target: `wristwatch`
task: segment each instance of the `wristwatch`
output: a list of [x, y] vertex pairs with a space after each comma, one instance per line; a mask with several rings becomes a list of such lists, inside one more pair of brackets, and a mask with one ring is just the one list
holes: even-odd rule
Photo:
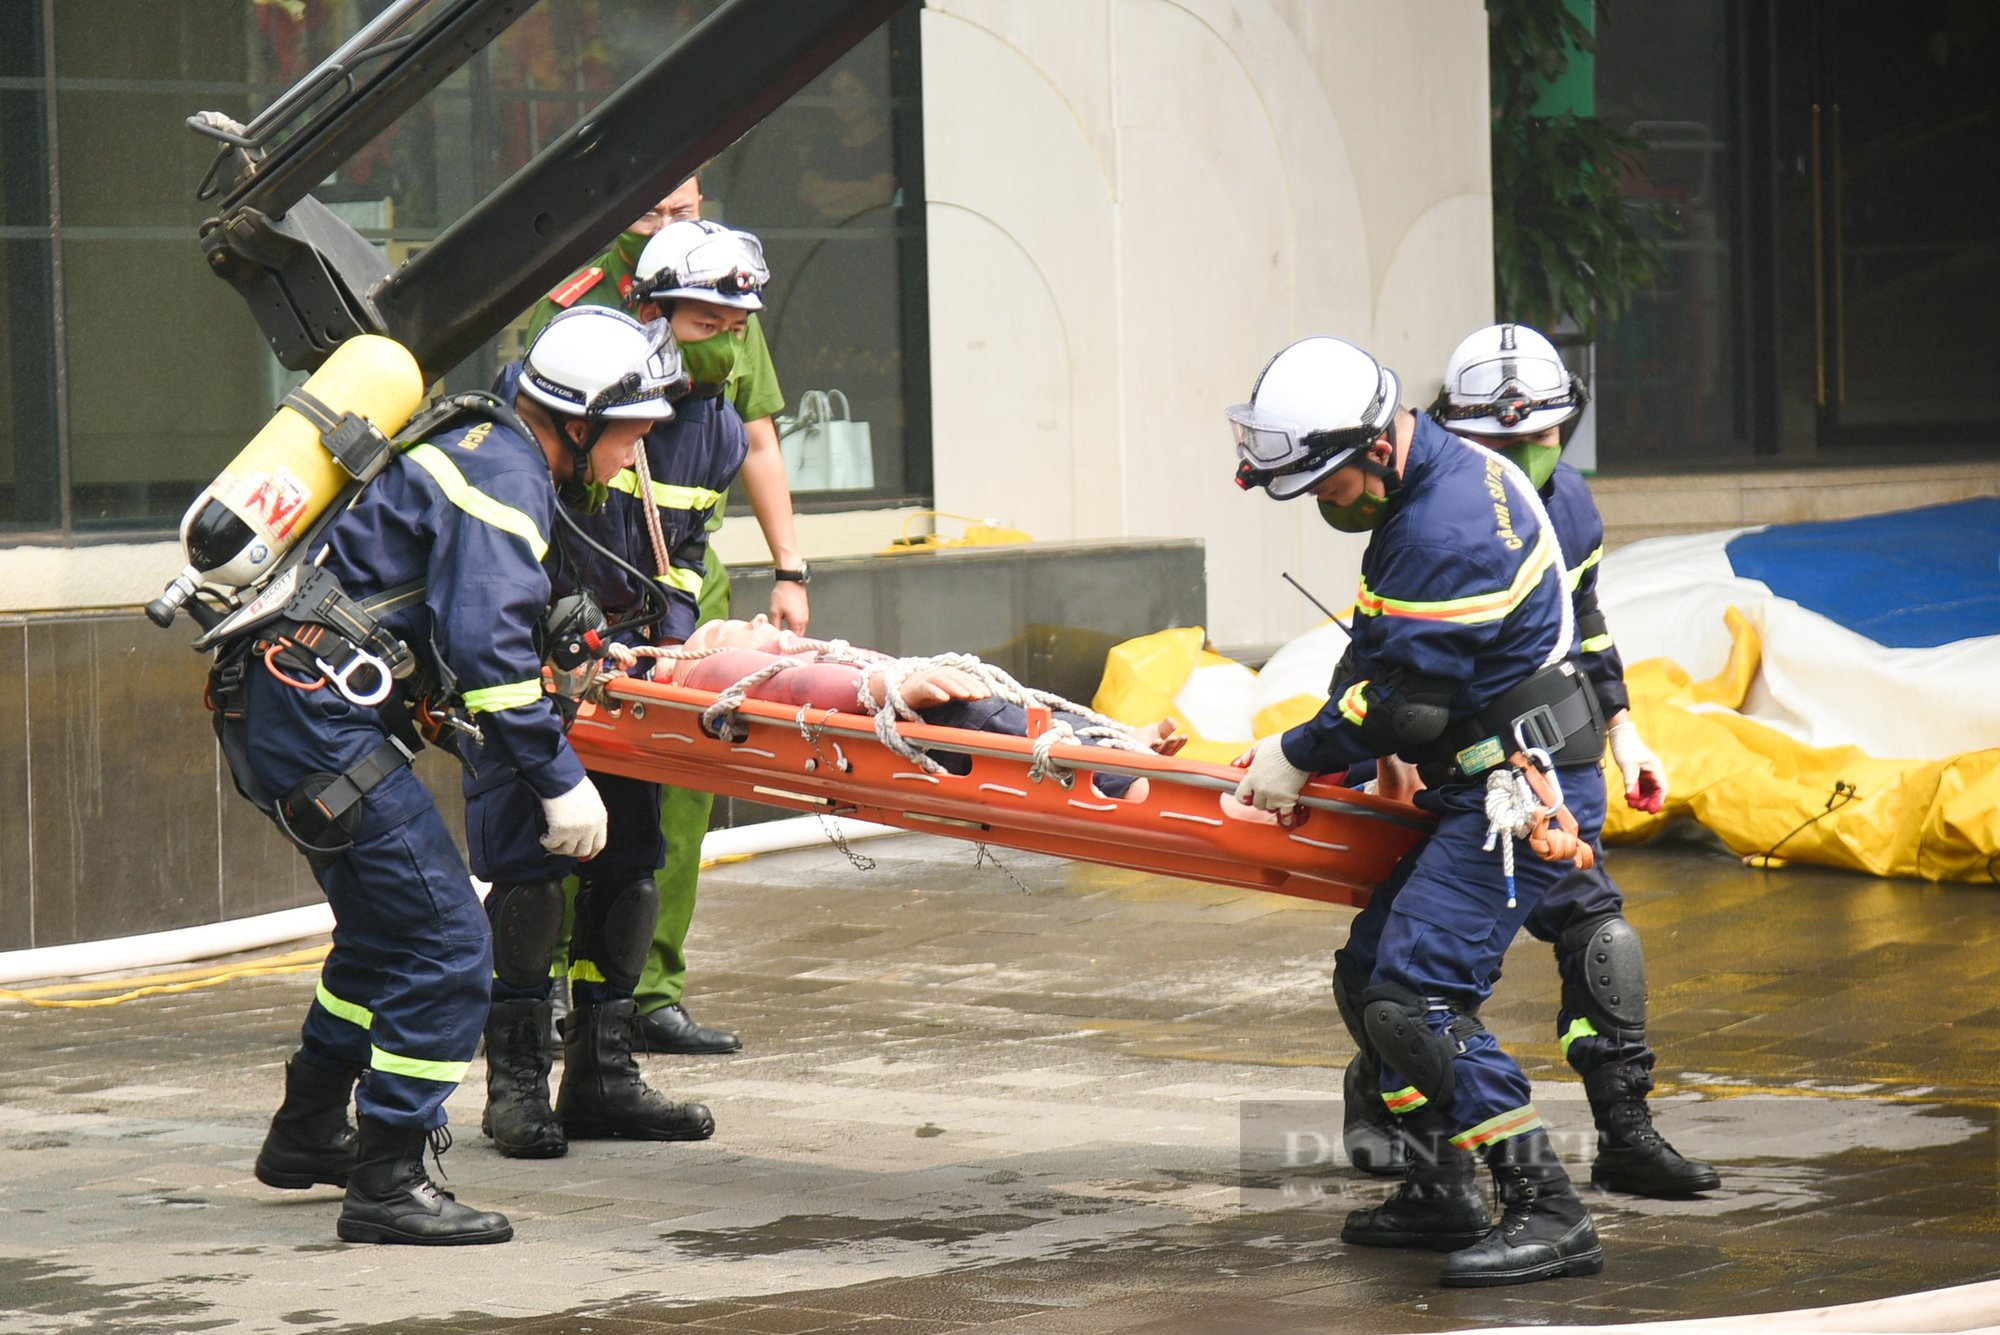
[[809, 563], [802, 560], [798, 569], [789, 569], [773, 566], [773, 579], [782, 582], [794, 582], [804, 585], [810, 585], [812, 574]]

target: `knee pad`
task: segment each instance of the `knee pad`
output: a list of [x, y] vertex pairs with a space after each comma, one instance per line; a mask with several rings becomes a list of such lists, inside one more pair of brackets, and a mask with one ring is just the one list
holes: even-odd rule
[[1332, 980], [1332, 988], [1337, 1007], [1347, 1031], [1359, 1049], [1365, 1053], [1372, 1053], [1372, 1043], [1368, 1036], [1362, 1013], [1362, 993], [1366, 986], [1365, 980], [1343, 950], [1336, 952]]
[[493, 886], [484, 903], [491, 927], [495, 974], [512, 988], [531, 990], [548, 986], [555, 947], [562, 928], [565, 905], [561, 881], [551, 880]]
[[626, 992], [636, 988], [652, 944], [659, 908], [659, 892], [651, 875], [620, 882], [584, 885], [578, 896], [573, 960], [594, 962], [608, 983]]
[[1586, 1016], [1606, 1037], [1643, 1038], [1647, 1015], [1647, 993], [1643, 953], [1637, 933], [1623, 916], [1611, 914], [1590, 918], [1563, 931], [1558, 943], [1565, 1008]]
[[[1425, 997], [1399, 984], [1386, 983], [1370, 986], [1361, 995], [1363, 1023], [1372, 1046], [1382, 1062], [1391, 1067], [1432, 1104], [1444, 1104], [1455, 1089], [1455, 1061], [1460, 1041], [1483, 1028], [1476, 1018], [1459, 1013], [1440, 1000]], [[1439, 1033], [1426, 1020], [1434, 1009], [1452, 1013], [1449, 1033]]]

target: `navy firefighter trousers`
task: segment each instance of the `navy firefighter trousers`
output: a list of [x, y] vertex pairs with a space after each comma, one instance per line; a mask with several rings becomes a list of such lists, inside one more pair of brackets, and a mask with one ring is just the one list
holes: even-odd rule
[[[1475, 1150], [1542, 1127], [1525, 1074], [1482, 1026], [1457, 1038], [1448, 1031], [1457, 1017], [1474, 1015], [1489, 996], [1504, 954], [1522, 926], [1558, 883], [1576, 872], [1572, 864], [1543, 862], [1522, 842], [1516, 842], [1514, 907], [1508, 907], [1501, 854], [1483, 848], [1487, 835], [1483, 782], [1472, 782], [1426, 790], [1422, 803], [1440, 815], [1436, 831], [1408, 855], [1355, 919], [1338, 957], [1339, 971], [1372, 985], [1394, 984], [1450, 1006], [1428, 1011], [1424, 1022], [1455, 1048], [1453, 1091], [1439, 1108], [1461, 1149]], [[1557, 769], [1566, 800], [1582, 827], [1587, 811], [1596, 817], [1586, 829], [1593, 835], [1601, 824], [1604, 803], [1602, 771], [1595, 762]], [[1429, 1101], [1386, 1061], [1381, 1062], [1381, 1092], [1387, 1106], [1399, 1115], [1414, 1112]]]
[[[488, 923], [463, 860], [429, 794], [406, 765], [365, 795], [363, 816], [351, 851], [313, 870], [335, 916], [332, 944], [302, 1030], [302, 1059], [328, 1070], [359, 1069], [357, 1111], [390, 1124], [431, 1130], [447, 1120], [443, 1105], [475, 1056], [485, 1023], [492, 961]], [[283, 794], [313, 772], [343, 772], [385, 739], [377, 712], [350, 705], [328, 687], [302, 692], [254, 666], [245, 680], [251, 770], [268, 793]]]
[[1601, 834], [1608, 798], [1599, 769], [1600, 782], [1588, 791], [1570, 792], [1565, 781], [1566, 802], [1579, 824], [1579, 834], [1600, 851], [1596, 868], [1586, 873], [1564, 864], [1552, 864], [1557, 877], [1524, 924], [1528, 932], [1538, 940], [1555, 945], [1558, 969], [1566, 985], [1563, 1003], [1556, 1020], [1557, 1037], [1567, 1061], [1579, 1075], [1612, 1064], [1632, 1066], [1651, 1072], [1657, 1056], [1644, 1037], [1629, 1032], [1623, 1036], [1599, 1033], [1588, 1017], [1568, 1004], [1569, 997], [1581, 991], [1582, 954], [1565, 954], [1560, 943], [1564, 932], [1570, 927], [1609, 915], [1622, 915], [1624, 903], [1621, 889], [1607, 872], [1601, 849]]
[[[607, 984], [613, 972], [592, 955], [609, 943], [607, 918], [620, 890], [632, 882], [652, 878], [664, 859], [665, 842], [660, 823], [661, 785], [618, 775], [592, 771], [588, 776], [607, 808], [609, 838], [603, 852], [587, 863], [551, 854], [539, 841], [547, 826], [537, 796], [516, 771], [499, 766], [471, 778], [466, 784], [468, 847], [474, 871], [496, 886], [580, 877], [568, 970], [570, 979], [610, 985], [612, 996], [630, 996], [629, 984]], [[553, 974], [524, 989], [496, 976], [490, 982], [494, 1000], [543, 999], [552, 993]]]

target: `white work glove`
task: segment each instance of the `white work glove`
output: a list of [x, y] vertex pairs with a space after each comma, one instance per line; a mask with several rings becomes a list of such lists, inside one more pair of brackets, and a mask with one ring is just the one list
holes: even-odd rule
[[1296, 814], [1298, 796], [1311, 774], [1294, 765], [1286, 758], [1282, 749], [1280, 734], [1262, 738], [1234, 762], [1237, 767], [1248, 766], [1248, 772], [1235, 789], [1235, 796], [1240, 802], [1278, 815], [1281, 820], [1288, 821]]
[[1611, 754], [1624, 779], [1627, 805], [1637, 811], [1656, 813], [1662, 810], [1668, 793], [1667, 775], [1662, 762], [1645, 743], [1635, 725], [1624, 715], [1610, 727], [1607, 736]]
[[541, 838], [541, 844], [553, 854], [588, 861], [604, 849], [608, 833], [608, 815], [600, 796], [590, 780], [586, 778], [558, 797], [541, 799], [548, 831]]

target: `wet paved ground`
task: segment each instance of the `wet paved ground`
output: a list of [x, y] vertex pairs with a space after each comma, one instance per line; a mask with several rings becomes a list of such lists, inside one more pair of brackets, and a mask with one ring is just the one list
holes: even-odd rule
[[[249, 1172], [314, 978], [300, 973], [90, 1010], [0, 1009], [0, 1331], [397, 1330], [543, 1332], [1182, 1332], [1405, 1331], [1713, 1316], [1847, 1302], [1999, 1276], [2000, 890], [1874, 880], [1806, 869], [1758, 874], [1699, 844], [1613, 853], [1651, 956], [1662, 1126], [1681, 1148], [1723, 1167], [1723, 1192], [1674, 1204], [1591, 1195], [1609, 1261], [1602, 1276], [1493, 1291], [1441, 1290], [1432, 1254], [1356, 1251], [1337, 1241], [1344, 1213], [1387, 1192], [1331, 1163], [1293, 1167], [1240, 1141], [1245, 1116], [1332, 1138], [1347, 1046], [1325, 980], [1350, 912], [1018, 855], [976, 870], [970, 845], [903, 837], [859, 846], [878, 865], [861, 873], [831, 850], [767, 857], [710, 871], [697, 928], [697, 1015], [745, 1034], [744, 1055], [646, 1061], [655, 1085], [714, 1106], [721, 1132], [705, 1145], [580, 1144], [557, 1162], [503, 1161], [477, 1135], [481, 1065], [450, 1107], [461, 1139], [443, 1163], [462, 1199], [511, 1214], [519, 1235], [509, 1246], [440, 1250], [348, 1246], [333, 1238], [338, 1192], [269, 1192]], [[1553, 1042], [1556, 979], [1545, 948], [1523, 941], [1485, 1017], [1537, 1078], [1537, 1099], [1580, 1177], [1591, 1154], [1588, 1111]]]

